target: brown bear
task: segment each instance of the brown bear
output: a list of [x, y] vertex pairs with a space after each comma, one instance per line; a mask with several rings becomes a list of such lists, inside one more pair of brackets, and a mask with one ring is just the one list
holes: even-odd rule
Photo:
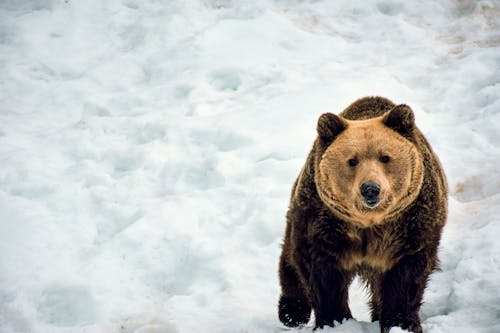
[[315, 314], [317, 329], [352, 317], [348, 304], [348, 287], [356, 273], [366, 282], [371, 293], [371, 316], [373, 321], [379, 321], [381, 332], [388, 332], [394, 326], [414, 332], [422, 332], [419, 313], [423, 295], [430, 273], [438, 267], [437, 251], [447, 214], [447, 183], [440, 163], [427, 141], [415, 124], [413, 111], [406, 105], [396, 105], [383, 97], [365, 97], [354, 102], [338, 116], [330, 113], [321, 115], [317, 127], [317, 138], [303, 168], [293, 186], [279, 270], [282, 293], [279, 302], [279, 319], [287, 326], [292, 327], [307, 323], [312, 309]]

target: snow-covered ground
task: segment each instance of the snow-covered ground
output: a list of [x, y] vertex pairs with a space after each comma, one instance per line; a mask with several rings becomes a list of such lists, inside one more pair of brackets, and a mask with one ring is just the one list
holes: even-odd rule
[[[96, 332], [139, 333], [230, 332], [282, 332], [276, 311], [279, 292], [277, 265], [291, 186], [311, 146], [318, 116], [325, 111], [338, 112], [359, 97], [378, 94], [413, 107], [419, 127], [427, 136], [445, 167], [450, 185], [450, 215], [441, 246], [442, 271], [434, 274], [427, 290], [421, 314], [426, 333], [465, 332], [500, 333], [500, 5], [499, 1], [445, 0], [420, 2], [388, 0], [369, 1], [355, 0], [265, 0], [249, 1], [227, 0], [1, 0], [0, 5], [0, 333]], [[378, 333], [378, 324], [369, 322], [365, 291], [356, 283], [351, 289], [351, 307], [356, 318], [324, 332]], [[312, 332], [311, 325], [293, 332]]]

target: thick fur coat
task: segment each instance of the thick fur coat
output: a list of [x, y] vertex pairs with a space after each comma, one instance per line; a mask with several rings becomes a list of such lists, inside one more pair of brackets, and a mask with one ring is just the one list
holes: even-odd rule
[[366, 97], [355, 102], [337, 116], [330, 113], [322, 115], [318, 122], [318, 136], [302, 170], [293, 186], [279, 270], [282, 292], [279, 304], [279, 318], [287, 326], [297, 326], [309, 322], [311, 310], [315, 312], [317, 329], [352, 317], [348, 304], [348, 286], [358, 273], [370, 288], [372, 320], [380, 322], [381, 332], [387, 332], [394, 326], [418, 333], [422, 331], [418, 314], [429, 274], [438, 267], [437, 251], [447, 214], [447, 186], [442, 167], [427, 141], [416, 126], [412, 110], [407, 105], [396, 105], [387, 99], [379, 97]]

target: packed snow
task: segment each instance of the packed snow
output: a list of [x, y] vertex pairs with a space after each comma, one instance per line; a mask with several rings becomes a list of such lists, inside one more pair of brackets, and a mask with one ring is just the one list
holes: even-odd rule
[[[434, 273], [425, 294], [421, 315], [425, 333], [463, 332], [500, 333], [500, 38], [500, 5], [499, 1], [446, 0], [419, 2], [388, 0], [266, 0], [248, 1], [226, 0], [1, 0], [0, 13], [0, 332], [85, 333], [284, 332], [276, 314], [279, 289], [277, 270], [290, 190], [313, 142], [317, 117], [326, 111], [338, 113], [355, 99], [369, 95], [381, 95], [414, 108], [417, 122], [443, 163], [450, 186], [450, 212], [440, 248], [442, 271]], [[370, 323], [366, 292], [357, 280], [350, 290], [350, 302], [355, 318], [323, 332], [378, 333], [378, 323]], [[313, 323], [290, 332], [312, 332]]]

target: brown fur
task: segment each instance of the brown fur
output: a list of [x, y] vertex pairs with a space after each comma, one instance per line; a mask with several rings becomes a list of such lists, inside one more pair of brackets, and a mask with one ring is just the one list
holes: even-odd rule
[[[447, 213], [447, 185], [440, 163], [424, 137], [415, 125], [413, 113], [408, 106], [395, 104], [382, 97], [367, 97], [354, 102], [338, 116], [331, 114], [323, 114], [318, 121], [318, 137], [293, 187], [280, 263], [280, 279], [282, 290], [279, 307], [279, 318], [285, 325], [295, 326], [308, 322], [312, 307], [316, 317], [316, 327], [333, 326], [334, 322], [352, 317], [347, 302], [348, 286], [357, 273], [367, 282], [371, 291], [372, 320], [380, 320], [381, 331], [386, 332], [395, 325], [414, 332], [422, 332], [418, 313], [429, 274], [438, 266], [437, 250]], [[373, 181], [380, 185], [380, 201], [376, 207], [367, 207], [360, 194], [360, 185], [368, 181]], [[354, 158], [359, 163], [352, 167], [347, 163]]]

